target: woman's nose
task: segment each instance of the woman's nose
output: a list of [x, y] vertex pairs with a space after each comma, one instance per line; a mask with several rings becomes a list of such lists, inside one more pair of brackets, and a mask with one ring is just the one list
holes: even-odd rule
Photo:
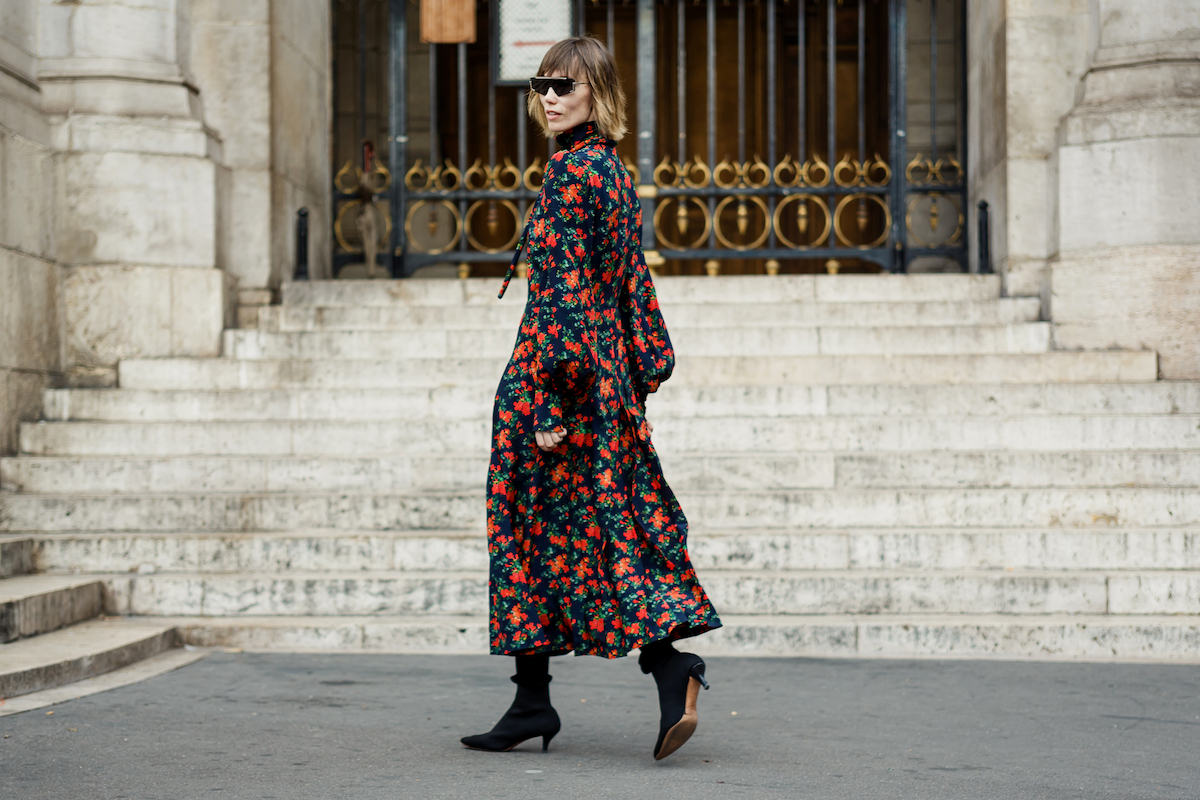
[[545, 96], [548, 102], [557, 102], [559, 98], [558, 97], [553, 88], [549, 88]]

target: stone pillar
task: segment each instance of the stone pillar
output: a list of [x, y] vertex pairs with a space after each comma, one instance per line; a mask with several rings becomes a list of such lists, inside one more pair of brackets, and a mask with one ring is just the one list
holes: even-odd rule
[[[295, 213], [301, 206], [309, 209], [310, 276], [315, 279], [332, 278], [331, 251], [331, 171], [330, 167], [331, 93], [331, 4], [326, 0], [271, 0], [272, 18], [271, 68], [272, 192], [272, 286], [291, 279], [295, 265]], [[385, 142], [377, 145], [386, 151]]]
[[330, 277], [329, 161], [331, 36], [329, 3], [319, 0], [240, 0], [236, 3], [192, 0], [192, 68], [204, 105], [204, 120], [221, 138], [222, 163], [229, 169], [225, 270], [238, 279], [239, 323], [253, 325], [259, 308], [275, 300], [281, 283], [290, 279], [295, 269], [294, 228], [296, 210], [307, 206], [310, 216], [310, 275], [314, 278]]
[[1148, 348], [1159, 352], [1162, 377], [1200, 379], [1200, 0], [1093, 0], [1092, 9], [1093, 56], [1075, 106], [1063, 122], [1060, 134], [1058, 198], [1060, 220], [1057, 261], [1052, 265], [1051, 294], [1056, 343], [1063, 348]]
[[216, 356], [220, 350], [221, 331], [232, 318], [236, 282], [224, 270], [222, 199], [229, 181], [220, 163], [220, 140], [204, 123], [199, 93], [190, 75], [190, 6], [188, 0], [90, 0], [86, 4], [39, 0], [39, 79], [59, 161], [58, 247], [60, 259], [71, 267], [62, 290], [67, 380], [76, 385], [112, 385], [118, 360], [138, 356]]
[[271, 248], [271, 20], [269, 0], [242, 0], [232, 3], [209, 0], [191, 0], [191, 68], [204, 106], [204, 122], [220, 136], [222, 161], [229, 174], [225, 237], [226, 260], [224, 269], [238, 280], [239, 307], [251, 307], [272, 302]]
[[37, 419], [41, 411], [43, 389], [61, 384], [61, 342], [57, 298], [64, 271], [57, 261], [55, 233], [56, 224], [57, 178], [50, 126], [41, 110], [41, 91], [37, 78], [37, 0], [0, 0], [0, 455], [16, 451], [18, 422]]
[[968, 111], [970, 211], [970, 231], [976, 231], [975, 206], [980, 199], [988, 200], [992, 213], [992, 256], [995, 269], [1003, 278], [1005, 294], [1048, 297], [1048, 264], [1052, 255], [1057, 217], [1056, 165], [1058, 127], [1062, 118], [1074, 106], [1076, 89], [1088, 65], [1088, 0], [968, 0]]

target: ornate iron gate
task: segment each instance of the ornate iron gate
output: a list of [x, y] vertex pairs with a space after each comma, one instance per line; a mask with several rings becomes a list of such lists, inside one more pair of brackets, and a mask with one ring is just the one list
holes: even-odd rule
[[[618, 59], [635, 114], [631, 134], [618, 147], [645, 203], [643, 241], [648, 260], [662, 272], [729, 272], [966, 270], [965, 3], [961, 0], [594, 0], [574, 0], [572, 27], [606, 40]], [[335, 268], [364, 260], [363, 251], [378, 250], [378, 268], [400, 278], [431, 264], [454, 264], [461, 274], [498, 272], [509, 260], [551, 152], [529, 136], [523, 88], [498, 81], [495, 48], [499, 0], [478, 3], [479, 30], [491, 32], [472, 44], [419, 46], [410, 34], [418, 8], [407, 0], [338, 0], [344, 13], [357, 2], [358, 64], [336, 64], [339, 77], [347, 67], [357, 79], [360, 139], [369, 140], [368, 41], [386, 19], [386, 82], [386, 131], [380, 113], [376, 127], [386, 146], [377, 158], [365, 144], [335, 175]]]

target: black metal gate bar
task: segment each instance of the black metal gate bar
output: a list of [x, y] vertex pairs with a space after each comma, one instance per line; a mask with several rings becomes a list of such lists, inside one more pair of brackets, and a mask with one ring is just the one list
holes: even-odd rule
[[[707, 130], [708, 164], [711, 170], [717, 165], [716, 155], [716, 66], [715, 15], [716, 9], [715, 0], [707, 0], [706, 18], [707, 26]], [[715, 215], [716, 198], [710, 193], [707, 200], [708, 214], [710, 221]], [[711, 251], [716, 249], [715, 226], [709, 225], [708, 247]]]
[[836, 0], [827, 0], [826, 6], [827, 20], [827, 38], [826, 42], [827, 58], [827, 139], [828, 163], [831, 169], [838, 163], [836, 152], [836, 52], [837, 47], [836, 34]]
[[[775, 77], [777, 68], [776, 63], [776, 0], [767, 0], [767, 73], [768, 77], [767, 100], [767, 141], [768, 163], [773, 168], [777, 161], [776, 116], [777, 87]], [[768, 218], [773, 221], [776, 198], [773, 192], [767, 199], [768, 207]], [[771, 225], [767, 244], [770, 249], [776, 246], [775, 226]], [[775, 183], [773, 171], [767, 182], [774, 189]], [[797, 0], [799, 6], [801, 0]]]
[[686, 115], [686, 24], [685, 20], [686, 0], [677, 0], [677, 127], [678, 163], [682, 165], [687, 162]]
[[738, 0], [737, 11], [737, 64], [738, 108], [738, 161], [740, 166], [746, 162], [745, 146], [746, 132], [746, 92], [745, 69], [745, 0]]
[[[516, 93], [516, 111], [518, 144], [517, 151], [517, 162], [518, 170], [523, 179], [527, 166], [526, 158], [528, 137], [527, 126], [527, 91], [518, 89]], [[518, 225], [523, 227], [526, 217], [527, 203], [523, 192], [518, 200], [519, 221]], [[518, 188], [523, 188], [522, 184], [518, 184]]]
[[[468, 203], [462, 190], [466, 188], [465, 183], [465, 172], [467, 165], [467, 84], [466, 76], [467, 56], [467, 47], [464, 42], [456, 45], [457, 53], [457, 62], [458, 110], [457, 116], [459, 185], [458, 198], [459, 219], [463, 221], [465, 227]], [[458, 251], [467, 251], [467, 236], [460, 236], [458, 240]]]
[[438, 113], [438, 45], [434, 43], [428, 43], [429, 59], [429, 90], [430, 122], [429, 126], [430, 136], [429, 152], [430, 163], [429, 167], [431, 171], [436, 169], [441, 165], [440, 150], [440, 137]]
[[[639, 193], [643, 201], [643, 241], [648, 251], [660, 245], [667, 249], [656, 255], [675, 260], [768, 259], [767, 271], [778, 270], [778, 260], [845, 259], [873, 262], [893, 271], [904, 271], [914, 258], [933, 256], [965, 261], [965, 234], [947, 218], [950, 204], [962, 211], [967, 194], [958, 158], [966, 158], [961, 108], [956, 117], [955, 145], [948, 147], [937, 129], [939, 63], [938, 20], [947, 10], [930, 10], [930, 158], [908, 152], [906, 126], [908, 53], [907, 0], [859, 0], [851, 7], [843, 0], [797, 0], [795, 89], [798, 151], [794, 168], [788, 153], [778, 162], [780, 101], [777, 71], [790, 66], [780, 62], [780, 13], [788, 13], [774, 0], [755, 3], [753, 66], [757, 69], [765, 55], [766, 79], [748, 76], [746, 0], [737, 1], [737, 164], [718, 160], [716, 0], [705, 1], [706, 98], [705, 103], [707, 165], [696, 151], [689, 155], [687, 100], [688, 62], [694, 63], [700, 48], [688, 59], [688, 0], [676, 0], [676, 144], [663, 143], [678, 162], [658, 151], [656, 139], [657, 26], [656, 0], [636, 0], [637, 150]], [[483, 97], [471, 100], [467, 57], [476, 51], [458, 44], [454, 103], [457, 114], [457, 166], [444, 157], [440, 132], [439, 45], [429, 45], [430, 137], [428, 167], [407, 164], [407, 0], [387, 0], [391, 14], [388, 161], [395, 173], [392, 185], [375, 199], [389, 201], [392, 220], [389, 244], [393, 274], [408, 274], [427, 263], [502, 262], [512, 256], [501, 247], [483, 246], [471, 234], [471, 209], [495, 208], [478, 200], [507, 203], [521, 228], [530, 200], [536, 196], [539, 167], [530, 171], [527, 156], [528, 132], [524, 91], [516, 91], [518, 182], [494, 180], [501, 154], [495, 74], [487, 87], [486, 180], [467, 180], [470, 108], [484, 108]], [[839, 154], [839, 75], [839, 44], [839, 22], [849, 23], [855, 13], [856, 103], [855, 113], [857, 157]], [[808, 67], [808, 14], [825, 14], [825, 25], [812, 31], [818, 49], [825, 34], [826, 145], [808, 152], [808, 79], [820, 79]], [[404, 225], [418, 199], [447, 212], [456, 232], [445, 250], [421, 249]], [[877, 123], [867, 107], [869, 83], [866, 72], [880, 58], [887, 58], [888, 156], [870, 161]], [[363, 50], [360, 31], [358, 98], [360, 107], [359, 132], [366, 139]], [[863, 233], [872, 221], [865, 212], [873, 202], [881, 206], [886, 224], [883, 234]], [[765, 142], [756, 134], [755, 150], [765, 143], [768, 164], [749, 154], [747, 135], [765, 123]], [[616, 0], [604, 0], [608, 40], [615, 46]], [[656, 214], [655, 204], [672, 203], [679, 233], [666, 229], [664, 216]], [[732, 204], [737, 210], [738, 233], [722, 229], [719, 214]], [[766, 214], [765, 226], [748, 235], [750, 203]], [[583, 1], [571, 2], [573, 30], [585, 31]], [[869, 2], [886, 6], [887, 28], [867, 17]], [[765, 105], [747, 109], [747, 91], [760, 86], [767, 94]], [[704, 228], [686, 235], [688, 211], [706, 216]], [[962, 103], [964, 78], [960, 46], [956, 52], [958, 102]], [[812, 226], [811, 210], [821, 211], [832, 231]], [[937, 234], [926, 242], [915, 240], [913, 224], [919, 218], [923, 239], [932, 229]], [[354, 251], [347, 248], [334, 256], [337, 264], [354, 262]], [[885, 33], [886, 57], [867, 46]], [[966, 25], [959, 3], [955, 31], [961, 40]], [[787, 239], [785, 223], [802, 231], [797, 244]], [[493, 33], [499, 20], [495, 1], [488, 0]], [[653, 174], [660, 156], [672, 180]], [[342, 191], [336, 202], [352, 203], [352, 195]], [[765, 30], [766, 54], [756, 48]], [[494, 213], [487, 214], [489, 230], [495, 228]], [[672, 9], [669, 0], [664, 7], [664, 21]], [[812, 52], [819, 70], [820, 51]], [[664, 236], [681, 238], [676, 246]], [[372, 5], [361, 0], [350, 8]], [[827, 164], [817, 153], [827, 150]], [[914, 44], [924, 37], [913, 31]], [[431, 216], [430, 234], [437, 223]]]
[[936, 165], [938, 158], [937, 149], [937, 0], [930, 0], [930, 135], [931, 161]]
[[906, 127], [907, 121], [907, 0], [889, 0], [891, 8], [891, 79], [889, 83], [889, 107], [891, 163], [895, 165], [891, 181], [892, 235], [893, 249], [890, 269], [894, 274], [906, 271], [907, 255], [907, 234], [904, 208], [907, 179], [905, 170], [899, 166], [905, 162], [907, 135]]
[[368, 138], [367, 131], [366, 79], [367, 69], [366, 24], [366, 0], [359, 0], [358, 5], [359, 95], [360, 148]]
[[797, 160], [801, 165], [807, 160], [806, 145], [806, 110], [807, 106], [806, 63], [806, 0], [797, 0], [798, 50], [798, 147]]
[[858, 158], [861, 165], [866, 165], [865, 128], [865, 0], [858, 0], [857, 17], [857, 122], [858, 144]]
[[389, 209], [393, 219], [401, 222], [391, 226], [391, 235], [387, 251], [387, 262], [391, 278], [403, 277], [403, 256], [406, 244], [405, 230], [402, 221], [406, 218], [405, 195], [402, 189], [402, 181], [407, 159], [408, 126], [407, 111], [408, 100], [407, 81], [407, 11], [407, 0], [389, 0], [389, 13], [394, 21], [391, 33], [389, 68], [389, 137], [388, 142], [389, 164], [392, 174], [388, 189]]
[[615, 54], [615, 5], [614, 0], [607, 0], [607, 12], [606, 16], [607, 28], [607, 46], [610, 52]]
[[[637, 76], [638, 97], [637, 120], [637, 151], [638, 169], [644, 185], [654, 171], [655, 143], [655, 94], [656, 72], [655, 0], [636, 0]], [[654, 221], [655, 202], [653, 197], [648, 197], [640, 185], [638, 194], [642, 196], [643, 216], [642, 245], [647, 249], [653, 249], [656, 245]]]

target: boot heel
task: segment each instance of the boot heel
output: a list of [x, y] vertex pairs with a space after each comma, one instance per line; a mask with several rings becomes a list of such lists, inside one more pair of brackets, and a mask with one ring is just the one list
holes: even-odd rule
[[708, 690], [710, 686], [706, 679], [704, 674], [705, 670], [705, 664], [701, 661], [692, 667], [689, 671], [689, 676], [698, 680], [704, 689]]
[[556, 733], [551, 734], [543, 736], [543, 752], [547, 752], [549, 743], [555, 737]]

